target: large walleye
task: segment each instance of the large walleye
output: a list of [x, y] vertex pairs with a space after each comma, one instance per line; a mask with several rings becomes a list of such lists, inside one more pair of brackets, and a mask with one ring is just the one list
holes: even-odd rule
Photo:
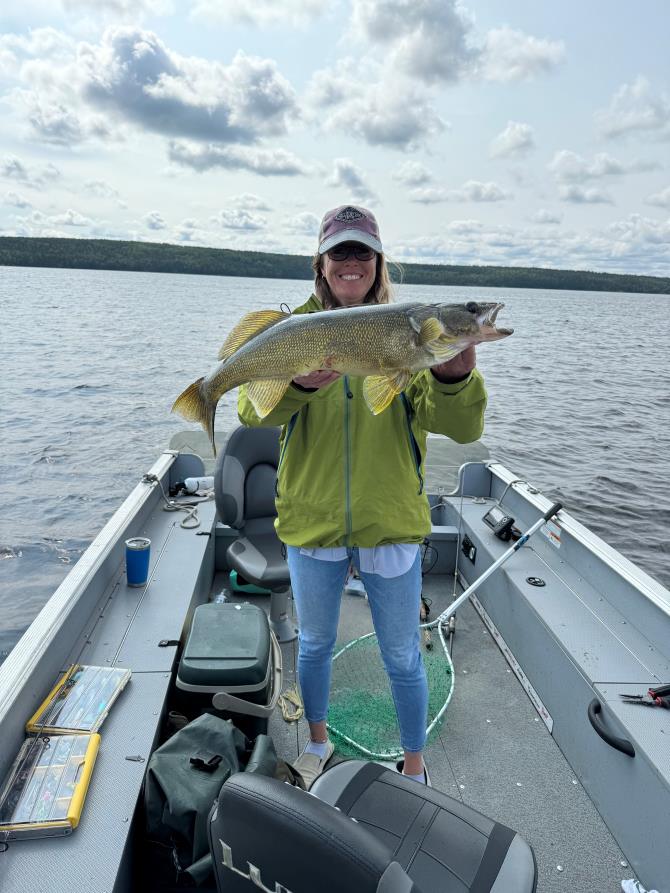
[[364, 377], [364, 397], [373, 414], [381, 413], [407, 385], [413, 373], [449, 360], [470, 346], [483, 342], [499, 340], [511, 334], [513, 330], [496, 327], [495, 320], [503, 304], [471, 302], [464, 304], [404, 303], [366, 306], [292, 315], [271, 309], [248, 313], [230, 333], [219, 354], [220, 363], [209, 375], [194, 382], [178, 397], [172, 408], [186, 419], [202, 424], [214, 447], [214, 421], [217, 402], [224, 393], [244, 383], [249, 383], [247, 394], [259, 418], [267, 416], [281, 399], [293, 378], [321, 369], [329, 369], [345, 374]]

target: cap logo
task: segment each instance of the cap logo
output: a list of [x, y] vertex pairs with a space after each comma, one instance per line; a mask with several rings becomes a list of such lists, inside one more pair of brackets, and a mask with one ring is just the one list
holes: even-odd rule
[[348, 222], [356, 220], [363, 219], [364, 215], [356, 208], [349, 206], [340, 211], [335, 217], [335, 220]]

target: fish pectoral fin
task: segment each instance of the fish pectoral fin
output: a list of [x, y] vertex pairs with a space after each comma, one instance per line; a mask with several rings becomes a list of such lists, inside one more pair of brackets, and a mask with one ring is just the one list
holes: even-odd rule
[[223, 360], [227, 359], [241, 347], [254, 337], [282, 320], [289, 318], [291, 314], [275, 310], [263, 310], [247, 313], [229, 334], [219, 352], [218, 359]]
[[410, 370], [401, 370], [394, 375], [390, 376], [377, 375], [367, 376], [364, 381], [363, 388], [364, 398], [371, 412], [376, 416], [388, 407], [396, 395], [404, 390], [411, 376]]
[[437, 340], [444, 335], [444, 328], [440, 321], [434, 317], [430, 317], [422, 322], [418, 334], [418, 341], [421, 346]]
[[465, 349], [466, 345], [456, 339], [444, 337], [439, 337], [434, 343], [430, 344], [428, 348], [433, 355], [437, 363], [443, 363], [455, 357]]
[[247, 386], [247, 396], [253, 406], [255, 411], [259, 418], [264, 418], [272, 411], [282, 398], [292, 379], [270, 379], [268, 380], [257, 380], [249, 382]]

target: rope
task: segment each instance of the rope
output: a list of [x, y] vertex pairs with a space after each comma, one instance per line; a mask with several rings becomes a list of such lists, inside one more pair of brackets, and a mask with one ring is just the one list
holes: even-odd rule
[[197, 508], [202, 502], [210, 500], [214, 498], [214, 490], [206, 491], [205, 495], [197, 502], [178, 502], [169, 499], [164, 490], [162, 482], [156, 475], [146, 473], [142, 479], [142, 483], [153, 484], [158, 484], [160, 488], [164, 502], [163, 510], [168, 512], [175, 511], [183, 511], [187, 512], [187, 517], [180, 522], [180, 526], [185, 529], [194, 529], [200, 526], [200, 520], [198, 514]]
[[304, 709], [300, 695], [295, 684], [282, 692], [278, 700], [284, 721], [288, 723], [297, 721], [303, 717]]

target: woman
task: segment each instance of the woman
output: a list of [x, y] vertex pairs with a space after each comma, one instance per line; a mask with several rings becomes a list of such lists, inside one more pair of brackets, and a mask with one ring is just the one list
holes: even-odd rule
[[[415, 780], [429, 783], [423, 760], [428, 698], [426, 678], [420, 652], [418, 627], [421, 590], [420, 544], [430, 530], [430, 510], [421, 478], [427, 430], [443, 434], [463, 444], [481, 436], [486, 398], [483, 379], [475, 367], [475, 351], [472, 347], [447, 362], [415, 374], [404, 392], [376, 417], [369, 411], [362, 395], [363, 380], [324, 369], [295, 379], [278, 406], [260, 422], [242, 387], [238, 406], [239, 418], [245, 425], [283, 425], [277, 489], [277, 535], [287, 546], [287, 557], [300, 630], [298, 672], [311, 739], [295, 763], [309, 787], [334, 752], [326, 727], [331, 671], [343, 585], [353, 562], [365, 586], [384, 665], [389, 676], [404, 754], [397, 769]], [[318, 250], [314, 258], [315, 293], [295, 314], [389, 302], [392, 293], [376, 218], [365, 208], [343, 205], [325, 214], [321, 225]]]

